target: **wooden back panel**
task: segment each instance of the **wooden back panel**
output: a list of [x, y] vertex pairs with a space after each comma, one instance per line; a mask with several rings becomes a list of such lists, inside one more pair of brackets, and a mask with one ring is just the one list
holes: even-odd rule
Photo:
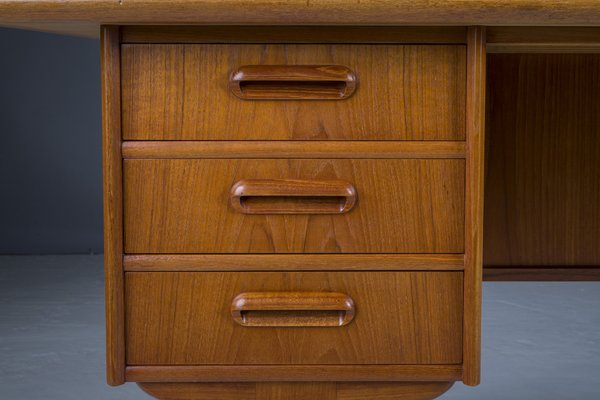
[[[600, 54], [495, 54], [489, 56], [489, 82], [490, 86], [488, 140], [488, 153], [485, 201], [485, 266], [520, 267], [562, 266], [566, 268], [553, 278], [569, 277], [568, 267], [600, 265]], [[535, 279], [528, 270], [529, 276], [523, 275], [524, 279]]]

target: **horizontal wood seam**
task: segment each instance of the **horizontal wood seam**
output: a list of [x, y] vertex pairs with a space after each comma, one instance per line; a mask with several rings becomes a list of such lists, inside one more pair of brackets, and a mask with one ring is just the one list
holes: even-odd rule
[[273, 43], [340, 44], [362, 44], [366, 43], [383, 44], [449, 44], [466, 45], [466, 28], [461, 26], [448, 26], [444, 27], [426, 26], [399, 26], [395, 27], [383, 26], [302, 26], [298, 25], [280, 26], [253, 26], [243, 25], [221, 26], [149, 26], [139, 25], [123, 27], [123, 43], [133, 44], [140, 43], [189, 43], [218, 44], [235, 43], [250, 44]]
[[128, 141], [122, 143], [122, 154], [125, 159], [199, 158], [438, 158], [447, 159], [464, 158], [466, 153], [465, 142], [461, 141]]
[[437, 365], [321, 365], [307, 364], [309, 365], [234, 365], [170, 366], [127, 366], [126, 371], [126, 380], [132, 382], [245, 382], [268, 381], [393, 381], [453, 381], [460, 380], [462, 372], [462, 364]]
[[190, 255], [162, 254], [160, 255], [125, 255], [123, 263], [126, 272], [161, 271], [268, 271], [300, 270], [305, 271], [336, 270], [371, 270], [375, 271], [400, 270], [463, 271], [464, 258], [463, 254], [429, 254], [425, 255], [373, 254], [271, 254], [267, 255], [255, 254], [234, 254]]
[[500, 26], [496, 27], [489, 27], [487, 31], [487, 53], [591, 53], [600, 51], [600, 28], [596, 27], [543, 27], [513, 26]]

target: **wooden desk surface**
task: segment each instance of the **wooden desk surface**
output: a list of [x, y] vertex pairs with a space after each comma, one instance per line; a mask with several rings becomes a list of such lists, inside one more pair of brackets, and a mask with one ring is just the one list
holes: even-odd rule
[[277, 0], [0, 0], [0, 25], [84, 36], [98, 37], [100, 24], [228, 24], [323, 25], [520, 25], [538, 26], [543, 25], [568, 26], [600, 26], [600, 2], [596, 0], [439, 0], [434, 2], [425, 0], [289, 0], [284, 2]]

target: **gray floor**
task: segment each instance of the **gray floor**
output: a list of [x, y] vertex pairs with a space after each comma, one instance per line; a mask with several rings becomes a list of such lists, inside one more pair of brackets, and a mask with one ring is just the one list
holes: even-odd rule
[[[16, 400], [149, 399], [132, 384], [111, 388], [104, 384], [104, 327], [102, 256], [0, 256], [0, 400]], [[441, 399], [448, 400], [569, 400], [600, 400], [600, 283], [489, 283], [484, 285], [483, 350], [483, 383], [474, 389], [458, 384]]]

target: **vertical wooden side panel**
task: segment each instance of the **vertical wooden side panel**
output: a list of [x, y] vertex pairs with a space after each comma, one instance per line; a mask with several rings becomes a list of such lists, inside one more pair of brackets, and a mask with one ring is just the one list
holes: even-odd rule
[[467, 35], [467, 102], [466, 117], [467, 123], [466, 130], [467, 134], [466, 183], [465, 244], [464, 297], [463, 367], [463, 383], [473, 386], [479, 384], [480, 378], [481, 312], [481, 296], [483, 239], [484, 151], [485, 121], [485, 72], [486, 64], [485, 27], [469, 27]]
[[119, 385], [125, 383], [125, 343], [124, 320], [124, 291], [123, 287], [124, 275], [122, 263], [123, 257], [122, 181], [120, 94], [120, 36], [119, 27], [113, 26], [102, 26], [101, 32], [102, 111], [103, 137], [103, 183], [104, 205], [104, 253], [105, 275], [107, 380], [110, 385]]

